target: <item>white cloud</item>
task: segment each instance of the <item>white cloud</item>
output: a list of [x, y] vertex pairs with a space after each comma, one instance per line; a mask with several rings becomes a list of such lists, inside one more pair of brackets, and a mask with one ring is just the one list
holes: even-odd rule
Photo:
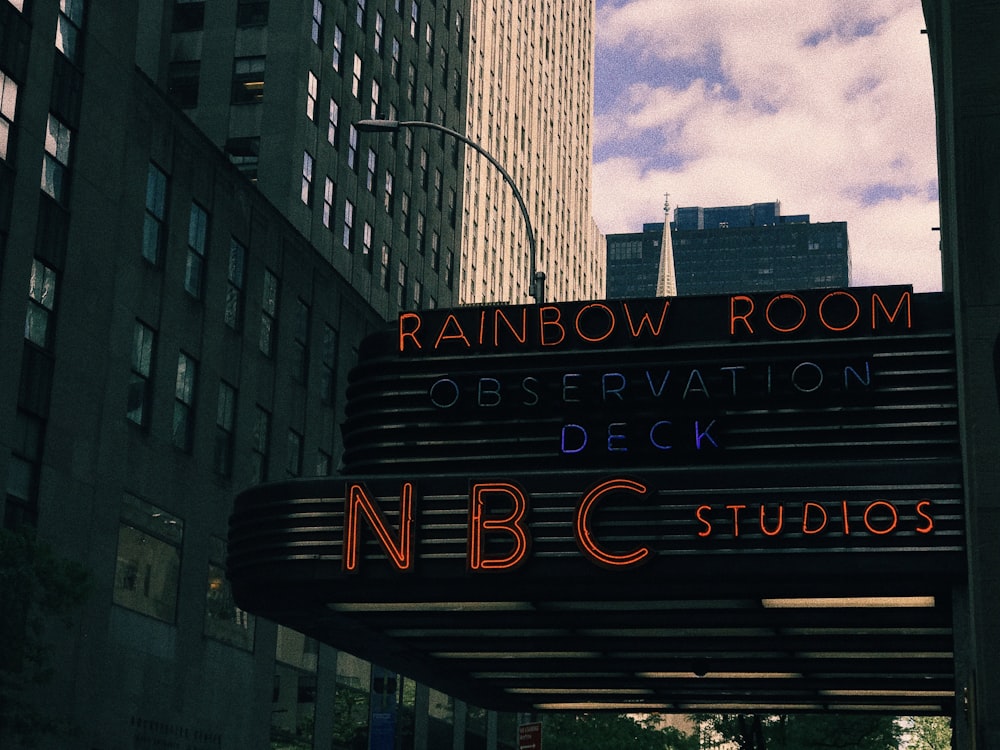
[[[605, 233], [637, 231], [644, 222], [662, 219], [663, 192], [670, 191], [672, 205], [722, 205], [781, 200], [784, 213], [809, 213], [814, 221], [848, 221], [854, 283], [912, 283], [922, 291], [940, 287], [937, 243], [936, 156], [930, 66], [919, 0], [852, 0], [848, 2], [773, 0], [635, 0], [598, 9], [598, 55], [632, 56], [636, 63], [617, 65], [629, 78], [620, 82], [613, 107], [605, 103], [596, 122], [595, 218]], [[706, 66], [700, 79], [692, 63]], [[685, 75], [671, 81], [674, 68]]]

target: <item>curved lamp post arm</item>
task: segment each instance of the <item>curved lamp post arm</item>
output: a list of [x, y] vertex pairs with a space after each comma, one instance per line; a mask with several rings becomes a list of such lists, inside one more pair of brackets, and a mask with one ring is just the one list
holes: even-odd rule
[[545, 274], [536, 269], [536, 242], [527, 206], [517, 185], [502, 164], [480, 145], [460, 132], [436, 123], [425, 121], [407, 121], [372, 119], [356, 121], [355, 128], [360, 132], [396, 132], [401, 128], [423, 128], [435, 130], [448, 134], [474, 149], [497, 169], [511, 189], [524, 218], [529, 248], [529, 294], [539, 303], [544, 301], [544, 290]]

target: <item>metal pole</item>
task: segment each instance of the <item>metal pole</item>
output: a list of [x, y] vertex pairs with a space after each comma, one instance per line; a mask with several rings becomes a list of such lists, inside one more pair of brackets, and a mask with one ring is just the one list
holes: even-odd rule
[[426, 121], [406, 121], [370, 119], [357, 121], [354, 127], [360, 132], [395, 132], [402, 128], [426, 128], [446, 133], [474, 149], [497, 169], [511, 189], [523, 215], [527, 234], [529, 249], [529, 295], [539, 303], [544, 301], [545, 273], [537, 270], [536, 261], [536, 241], [527, 207], [519, 188], [502, 164], [480, 145], [459, 132], [439, 124]]

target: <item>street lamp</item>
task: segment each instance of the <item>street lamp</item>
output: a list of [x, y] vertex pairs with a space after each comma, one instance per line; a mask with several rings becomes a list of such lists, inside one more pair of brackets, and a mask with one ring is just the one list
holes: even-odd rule
[[500, 163], [479, 144], [457, 131], [429, 121], [404, 121], [381, 119], [364, 119], [353, 124], [358, 132], [396, 132], [401, 128], [424, 128], [436, 130], [450, 135], [474, 149], [491, 163], [500, 173], [513, 192], [524, 218], [529, 248], [529, 294], [537, 302], [544, 302], [545, 273], [536, 268], [536, 242], [529, 215], [524, 199], [512, 177]]

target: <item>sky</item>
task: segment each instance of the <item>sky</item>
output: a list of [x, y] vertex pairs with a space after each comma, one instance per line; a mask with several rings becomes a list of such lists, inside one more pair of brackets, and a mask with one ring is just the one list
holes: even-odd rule
[[604, 234], [641, 231], [642, 223], [663, 221], [664, 193], [669, 193], [671, 206], [721, 206], [780, 201], [782, 215], [809, 214], [812, 222], [847, 221], [851, 253], [851, 285], [912, 284], [917, 292], [941, 289], [936, 147], [931, 70], [921, 0], [597, 0], [593, 214]]

